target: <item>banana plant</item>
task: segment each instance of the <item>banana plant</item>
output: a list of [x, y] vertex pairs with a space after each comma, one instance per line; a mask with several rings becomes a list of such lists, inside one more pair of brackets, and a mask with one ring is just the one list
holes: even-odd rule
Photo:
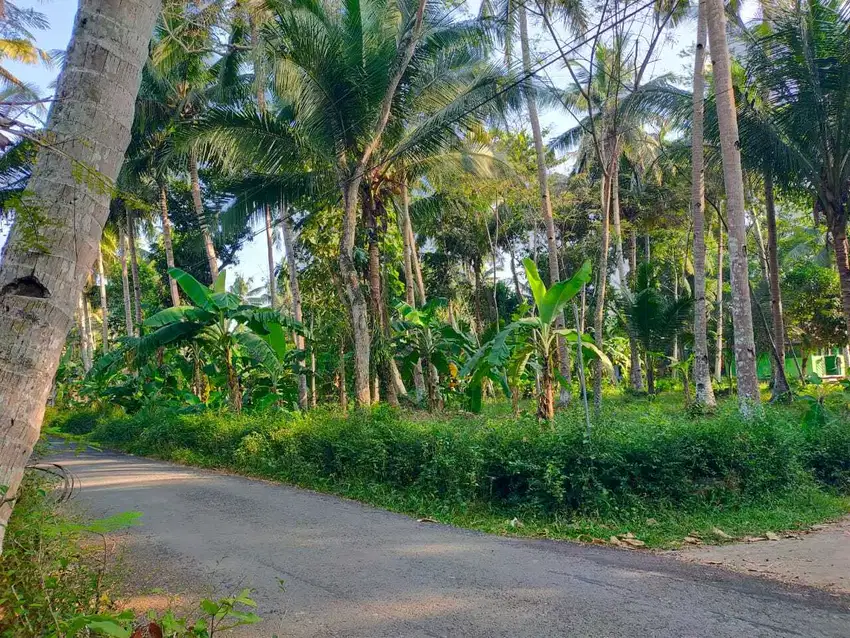
[[425, 379], [427, 404], [430, 412], [442, 408], [439, 384], [439, 373], [450, 379], [456, 353], [469, 353], [474, 347], [469, 337], [439, 319], [438, 310], [446, 305], [446, 300], [441, 298], [433, 298], [420, 308], [415, 308], [404, 302], [397, 304], [396, 309], [398, 316], [393, 323], [398, 349], [403, 354], [402, 363], [410, 367], [420, 361]]
[[554, 360], [557, 349], [556, 339], [559, 335], [576, 346], [580, 345], [586, 359], [599, 359], [606, 368], [611, 368], [611, 362], [588, 335], [579, 335], [575, 329], [557, 328], [557, 320], [566, 306], [581, 290], [591, 277], [591, 266], [589, 260], [585, 262], [571, 279], [555, 283], [550, 289], [545, 286], [533, 261], [527, 258], [523, 262], [533, 298], [535, 314], [517, 320], [508, 325], [491, 340], [483, 345], [467, 362], [461, 372], [461, 376], [471, 375], [468, 387], [473, 411], [480, 410], [484, 379], [489, 379], [499, 383], [508, 396], [513, 396], [521, 378], [529, 364], [534, 361], [540, 370], [541, 380], [537, 411], [538, 418], [551, 422], [554, 417], [554, 389], [555, 385]]
[[189, 274], [177, 268], [168, 270], [185, 295], [194, 305], [177, 306], [163, 310], [144, 321], [145, 327], [153, 331], [140, 339], [136, 349], [143, 354], [168, 345], [189, 342], [200, 343], [219, 358], [226, 372], [229, 401], [234, 410], [240, 411], [242, 407], [242, 388], [234, 363], [234, 355], [238, 353], [245, 356], [264, 367], [274, 379], [279, 378], [287, 350], [286, 331], [303, 331], [300, 325], [273, 309], [241, 304], [238, 296], [226, 290], [226, 271], [221, 272], [211, 287], [206, 287]]

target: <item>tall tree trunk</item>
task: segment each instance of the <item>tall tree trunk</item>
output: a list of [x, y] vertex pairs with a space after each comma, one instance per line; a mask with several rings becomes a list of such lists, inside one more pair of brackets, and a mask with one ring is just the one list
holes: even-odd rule
[[269, 275], [269, 284], [270, 304], [272, 308], [276, 308], [277, 304], [276, 293], [275, 263], [274, 254], [274, 237], [272, 225], [272, 219], [271, 206], [265, 203], [265, 228], [267, 243], [268, 271]]
[[119, 251], [122, 270], [122, 283], [123, 299], [125, 315], [125, 327], [126, 335], [131, 337], [135, 335], [131, 297], [129, 282], [127, 255], [128, 250], [127, 239], [123, 226], [119, 232], [119, 236], [120, 246]]
[[88, 373], [92, 366], [92, 355], [91, 342], [89, 338], [89, 328], [86, 315], [84, 295], [82, 292], [78, 297], [77, 310], [76, 314], [78, 325], [81, 359], [83, 366], [84, 372]]
[[[644, 388], [640, 353], [638, 343], [634, 336], [629, 334], [630, 364], [629, 378], [630, 386], [635, 392], [642, 392]], [[631, 289], [634, 290], [637, 279], [637, 238], [636, 231], [633, 227], [630, 234], [629, 249], [630, 271], [629, 276]]]
[[102, 250], [99, 245], [97, 259], [98, 275], [102, 320], [102, 355], [108, 351], [109, 347], [108, 320], [108, 305], [106, 285], [106, 279], [103, 265]]
[[[83, 291], [83, 313], [85, 321], [87, 342], [90, 358], [93, 363], [96, 351], [95, 340], [91, 318], [92, 313], [90, 303], [87, 294], [88, 283], [86, 286]], [[89, 285], [91, 280], [89, 278]]]
[[483, 333], [483, 323], [481, 303], [481, 289], [480, 266], [479, 262], [474, 262], [472, 266], [474, 282], [474, 311], [475, 329], [479, 339]]
[[[303, 323], [302, 305], [294, 247], [294, 239], [292, 235], [292, 229], [288, 215], [288, 207], [281, 201], [280, 208], [280, 222], [284, 243], [285, 254], [287, 263], [292, 304], [292, 311], [294, 320], [299, 323]], [[298, 374], [298, 403], [301, 410], [306, 410], [308, 406], [308, 396], [307, 379], [305, 374]], [[305, 348], [304, 337], [296, 333], [294, 337], [296, 348], [304, 354]], [[305, 364], [302, 359], [301, 365]]]
[[204, 210], [201, 196], [200, 181], [198, 167], [197, 155], [195, 151], [191, 149], [188, 159], [191, 187], [194, 210], [201, 232], [212, 281], [214, 282], [218, 276], [219, 271], [216, 253], [209, 226]]
[[694, 362], [695, 404], [699, 407], [713, 408], [716, 404], [710, 374], [707, 334], [706, 279], [705, 206], [704, 131], [704, 105], [705, 83], [704, 73], [706, 33], [705, 0], [700, 0], [698, 6], [697, 37], [695, 55], [693, 85], [692, 156], [692, 180], [691, 203], [693, 230], [694, 280]]
[[[163, 229], [163, 242], [165, 251], [167, 268], [170, 269], [175, 268], [175, 263], [173, 250], [172, 229], [168, 207], [166, 184], [160, 183], [160, 207], [161, 221]], [[180, 305], [180, 299], [179, 292], [176, 280], [169, 273], [168, 278], [172, 306], [176, 307]]]
[[706, 0], [707, 22], [712, 60], [725, 187], [727, 199], [727, 217], [732, 295], [732, 312], [734, 332], [734, 342], [739, 403], [739, 410], [746, 416], [752, 415], [754, 406], [760, 401], [748, 274], [744, 204], [744, 191], [739, 138], [734, 93], [731, 76], [731, 64], [727, 42], [725, 13], [723, 0]]
[[427, 301], [424, 280], [421, 267], [418, 248], [416, 242], [415, 235], [412, 228], [412, 223], [408, 217], [408, 240], [410, 244], [411, 258], [416, 284], [416, 291], [418, 295], [418, 305], [424, 305]]
[[508, 242], [509, 253], [511, 273], [516, 295], [519, 301], [524, 302], [525, 298], [522, 292], [518, 275], [515, 253], [512, 242]]
[[785, 330], [779, 276], [778, 239], [773, 180], [772, 172], [767, 171], [764, 177], [765, 183], [765, 198], [768, 238], [768, 267], [773, 335], [775, 350], [774, 374], [773, 397], [778, 398], [789, 393], [790, 389], [785, 372]]
[[[96, 255], [108, 211], [110, 187], [119, 171], [129, 139], [140, 75], [159, 5], [155, 0], [128, 0], [118, 3], [99, 0], [81, 0], [65, 62], [45, 129], [48, 136], [62, 145], [62, 153], [42, 152], [26, 187], [32, 199], [54, 223], [39, 229], [39, 245], [33, 245], [19, 219], [13, 224], [0, 261], [0, 476], [0, 484], [7, 488], [0, 507], [0, 546], [26, 464], [39, 433], [44, 410], [79, 295]], [[73, 179], [81, 167], [91, 172], [87, 178]]]
[[[610, 173], [603, 173], [601, 188], [602, 215], [600, 237], [599, 257], [595, 290], [596, 297], [594, 309], [594, 336], [597, 346], [602, 347], [603, 341], [605, 309], [605, 295], [607, 283], [608, 256], [610, 235], [609, 228], [609, 218], [611, 199], [611, 184]], [[594, 361], [594, 377], [593, 381], [594, 401], [594, 407], [597, 412], [601, 409], [602, 378], [603, 369], [600, 361]]]
[[343, 186], [344, 200], [343, 230], [341, 234], [339, 254], [339, 264], [350, 315], [354, 346], [354, 398], [359, 407], [371, 405], [370, 370], [370, 357], [371, 339], [368, 322], [367, 304], [361, 288], [360, 281], [354, 262], [354, 249], [357, 219], [357, 206], [359, 195], [359, 179], [352, 179]]
[[719, 384], [722, 380], [723, 374], [723, 325], [724, 321], [723, 310], [723, 274], [724, 258], [723, 225], [718, 211], [717, 265], [716, 317], [716, 335], [715, 354], [714, 377]]
[[[413, 260], [411, 238], [412, 234], [409, 213], [409, 192], [406, 182], [402, 182], [401, 190], [402, 200], [400, 213], [401, 217], [401, 233], [403, 241], [403, 258], [405, 282], [405, 302], [412, 307], [416, 307], [415, 292], [416, 285], [413, 272]], [[426, 390], [421, 361], [417, 361], [413, 368], [413, 378], [417, 402], [421, 402], [425, 396]]]
[[[317, 395], [316, 372], [316, 362], [315, 349], [313, 346], [313, 342], [311, 342], [310, 353], [310, 368], [311, 372], [310, 379], [310, 400], [311, 408], [316, 409], [318, 401]], [[314, 330], [314, 319], [311, 314], [310, 331], [311, 335]]]
[[138, 262], [137, 246], [135, 232], [135, 223], [132, 213], [128, 208], [127, 213], [127, 236], [129, 247], [133, 294], [134, 302], [134, 315], [137, 333], [141, 336], [142, 326], [141, 289]]
[[[379, 226], [378, 219], [380, 212], [379, 203], [372, 193], [370, 187], [367, 183], [363, 188], [362, 203], [364, 223], [367, 232], [368, 244], [368, 270], [370, 297], [370, 311], [372, 316], [374, 335], [380, 339], [384, 336], [385, 328], [382, 287]], [[398, 406], [398, 399], [388, 360], [382, 358], [376, 367], [380, 386], [382, 386], [388, 403], [394, 406]], [[371, 396], [373, 403], [378, 400], [375, 396]]]
[[[534, 141], [538, 180], [541, 196], [541, 214], [546, 230], [550, 286], [561, 280], [559, 269], [557, 241], [549, 188], [545, 152], [535, 95], [530, 81], [526, 87], [526, 103]], [[524, 72], [530, 77], [532, 68], [526, 9], [523, 3], [519, 8], [520, 37]], [[557, 339], [557, 348], [560, 374], [566, 379], [570, 377], [569, 355], [564, 337], [559, 335]], [[561, 385], [558, 404], [567, 405], [570, 400], [570, 391], [568, 385]], [[556, 328], [561, 329], [565, 327], [563, 313], [559, 313], [556, 323]]]
[[[675, 252], [673, 258], [672, 270], [673, 298], [677, 303], [679, 299], [679, 277], [678, 268]], [[672, 357], [675, 361], [679, 361], [679, 331], [678, 327], [674, 335], [672, 347]]]
[[848, 255], [848, 243], [845, 229], [842, 224], [834, 224], [832, 231], [837, 267], [839, 275], [842, 307], [846, 326], [848, 343], [850, 343], [850, 255]]

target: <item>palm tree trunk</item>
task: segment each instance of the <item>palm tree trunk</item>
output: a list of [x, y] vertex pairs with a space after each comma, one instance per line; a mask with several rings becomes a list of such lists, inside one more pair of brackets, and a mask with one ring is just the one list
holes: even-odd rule
[[[526, 103], [533, 136], [537, 166], [538, 181], [541, 194], [541, 213], [546, 229], [550, 286], [560, 281], [557, 241], [548, 182], [548, 173], [541, 129], [535, 96], [530, 83], [526, 87]], [[526, 10], [525, 5], [521, 4], [519, 8], [520, 37], [524, 72], [530, 77], [532, 68]], [[557, 348], [560, 374], [566, 379], [570, 376], [569, 355], [564, 337], [559, 335], [557, 339]], [[570, 391], [568, 386], [562, 384], [558, 404], [567, 405], [570, 400]], [[556, 323], [556, 329], [565, 328], [563, 313], [559, 313]]]
[[[296, 322], [302, 323], [303, 319], [301, 297], [294, 248], [294, 244], [287, 206], [281, 201], [280, 210], [280, 219], [288, 270], [293, 317]], [[306, 410], [308, 406], [308, 392], [306, 375], [300, 374], [298, 378], [298, 403], [301, 410]], [[297, 349], [303, 353], [305, 348], [304, 337], [296, 333], [294, 338]]]
[[[315, 348], [313, 347], [313, 343], [311, 340], [310, 355], [310, 367], [311, 371], [310, 382], [310, 400], [311, 408], [316, 409], [318, 401], [317, 395], [316, 372], [316, 363]], [[314, 328], [314, 319], [311, 314], [310, 333], [313, 334]]]
[[694, 362], [695, 404], [699, 407], [713, 408], [716, 404], [710, 374], [707, 336], [706, 279], [705, 208], [704, 126], [704, 107], [705, 79], [704, 75], [706, 31], [705, 0], [699, 0], [698, 7], [697, 38], [695, 55], [693, 85], [692, 156], [692, 182], [691, 203], [693, 228], [694, 278]]
[[270, 304], [272, 308], [276, 308], [277, 304], [276, 293], [275, 263], [274, 254], [274, 237], [272, 225], [272, 217], [270, 204], [265, 204], [265, 228], [267, 243]]
[[[163, 242], [165, 251], [167, 268], [170, 269], [175, 268], [175, 263], [173, 250], [172, 229], [168, 208], [167, 191], [164, 183], [160, 185], [160, 207], [161, 221], [163, 229]], [[168, 277], [169, 281], [169, 287], [172, 304], [175, 308], [180, 305], [180, 298], [176, 280], [169, 273]]]
[[474, 311], [475, 329], [479, 339], [483, 333], [483, 323], [481, 303], [481, 288], [480, 265], [477, 261], [472, 264], [472, 266], [474, 281]]
[[201, 195], [197, 156], [195, 151], [191, 149], [188, 159], [192, 195], [194, 211], [198, 221], [201, 232], [211, 277], [213, 282], [217, 279], [219, 272], [218, 264], [215, 249], [207, 219], [203, 209], [203, 205]]
[[515, 293], [519, 301], [521, 302], [525, 300], [524, 296], [522, 292], [518, 276], [515, 253], [512, 242], [508, 242], [510, 265], [512, 277], [515, 289]]
[[731, 76], [731, 65], [726, 33], [726, 22], [723, 0], [706, 0], [707, 24], [712, 58], [725, 187], [727, 202], [727, 217], [732, 295], [732, 314], [734, 330], [734, 342], [739, 403], [739, 408], [744, 417], [753, 414], [753, 406], [760, 401], [748, 273], [744, 203], [744, 192], [739, 139], [734, 93]]
[[[416, 307], [415, 294], [416, 285], [413, 272], [413, 249], [410, 239], [412, 235], [409, 213], [409, 191], [405, 181], [401, 187], [402, 200], [400, 213], [401, 217], [401, 233], [403, 241], [403, 258], [405, 282], [405, 302], [412, 307]], [[421, 402], [425, 396], [426, 390], [421, 361], [417, 361], [413, 368], [413, 378], [417, 402]]]
[[84, 371], [88, 373], [92, 366], [92, 354], [91, 343], [89, 337], [89, 328], [86, 315], [85, 302], [83, 292], [78, 297], [77, 314], [81, 359]]
[[[368, 246], [368, 270], [370, 297], [370, 310], [372, 317], [374, 334], [383, 337], [385, 325], [383, 307], [379, 229], [378, 224], [378, 202], [371, 192], [370, 186], [366, 185], [363, 189], [362, 203], [364, 223], [367, 232]], [[395, 406], [399, 404], [388, 360], [381, 360], [377, 366], [378, 387], [383, 386], [388, 404]], [[373, 403], [378, 401], [377, 396], [372, 396]]]
[[[672, 270], [673, 296], [674, 301], [678, 302], [679, 298], [679, 279], [678, 266], [676, 262], [676, 256], [674, 252]], [[679, 331], [677, 329], [674, 335], [672, 346], [672, 357], [675, 361], [679, 362]]]
[[714, 377], [719, 384], [722, 380], [723, 374], [723, 325], [724, 321], [723, 310], [723, 270], [724, 262], [723, 239], [723, 227], [718, 210], [717, 266], [716, 319], [716, 335], [715, 354]]
[[[641, 360], [638, 343], [636, 339], [630, 334], [629, 337], [630, 361], [630, 366], [629, 377], [630, 387], [636, 392], [642, 392], [644, 388]], [[634, 290], [634, 285], [637, 275], [637, 240], [636, 231], [633, 227], [630, 234], [630, 247], [629, 252], [630, 268], [630, 272], [629, 276], [631, 289]]]
[[100, 297], [102, 320], [102, 353], [106, 353], [109, 348], [108, 321], [108, 306], [106, 286], [106, 278], [104, 272], [102, 250], [99, 245], [98, 250], [97, 264], [98, 270], [98, 278]]
[[411, 221], [408, 215], [408, 239], [410, 246], [411, 254], [411, 258], [416, 284], [416, 291], [418, 294], [418, 303], [420, 306], [425, 304], [427, 300], [418, 249]]
[[128, 250], [127, 239], [124, 229], [122, 227], [119, 232], [120, 246], [119, 250], [122, 270], [122, 281], [123, 299], [125, 315], [125, 327], [126, 335], [131, 337], [135, 335], [131, 297], [129, 282], [127, 255]]
[[129, 247], [131, 271], [133, 288], [134, 308], [134, 316], [137, 330], [139, 335], [141, 335], [142, 319], [140, 278], [138, 264], [138, 259], [135, 232], [135, 223], [131, 212], [128, 208], [127, 213], [127, 236]]
[[[62, 145], [63, 153], [42, 152], [26, 185], [32, 201], [44, 206], [44, 213], [55, 222], [39, 229], [39, 246], [33, 246], [19, 220], [13, 224], [4, 248], [0, 268], [0, 485], [7, 486], [0, 507], [0, 552], [6, 527], [30, 453], [39, 435], [44, 410], [84, 279], [94, 262], [108, 212], [110, 185], [118, 174], [129, 139], [142, 65], [147, 57], [149, 40], [160, 5], [156, 0], [128, 0], [120, 3], [97, 0], [82, 0], [74, 24], [74, 30], [55, 93], [62, 98], [50, 112], [44, 133]], [[98, 179], [72, 179], [81, 166], [96, 171]]]
[[370, 372], [370, 355], [371, 339], [369, 330], [367, 304], [360, 285], [360, 280], [354, 262], [354, 249], [357, 219], [357, 206], [359, 195], [359, 180], [353, 179], [344, 185], [343, 192], [344, 213], [339, 252], [339, 265], [344, 289], [348, 303], [354, 344], [354, 397], [357, 405], [363, 407], [371, 404]]
[[768, 267], [773, 335], [775, 350], [773, 397], [778, 398], [789, 393], [790, 389], [785, 372], [785, 327], [783, 314], [779, 275], [778, 242], [777, 224], [772, 173], [768, 170], [765, 174], [765, 198], [768, 238]]
[[839, 224], [835, 224], [832, 231], [835, 254], [840, 283], [841, 298], [842, 308], [846, 325], [848, 338], [848, 343], [850, 343], [850, 256], [848, 256], [848, 243], [845, 229]]
[[[596, 297], [594, 309], [594, 338], [598, 347], [602, 348], [604, 328], [605, 304], [605, 295], [607, 280], [608, 257], [610, 236], [609, 227], [609, 216], [611, 200], [611, 184], [610, 173], [604, 172], [601, 185], [601, 196], [602, 202], [599, 259], [596, 282]], [[601, 362], [595, 360], [593, 385], [594, 397], [594, 407], [597, 412], [601, 409], [602, 375], [603, 371]]]

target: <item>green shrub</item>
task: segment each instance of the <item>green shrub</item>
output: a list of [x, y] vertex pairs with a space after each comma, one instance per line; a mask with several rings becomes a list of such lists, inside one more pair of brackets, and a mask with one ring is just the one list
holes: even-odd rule
[[123, 410], [117, 407], [104, 407], [100, 408], [79, 408], [71, 410], [59, 410], [55, 408], [48, 408], [45, 415], [44, 428], [52, 428], [73, 435], [83, 435], [91, 433], [99, 424], [111, 422], [123, 416]]
[[[600, 513], [653, 503], [669, 506], [721, 506], [812, 484], [812, 477], [829, 486], [850, 488], [850, 427], [838, 423], [806, 433], [796, 412], [783, 407], [766, 407], [763, 416], [746, 423], [730, 403], [713, 415], [690, 417], [659, 402], [633, 402], [606, 407], [587, 442], [582, 415], [577, 406], [558, 415], [553, 431], [542, 427], [531, 417], [456, 415], [436, 418], [380, 407], [343, 416], [333, 409], [321, 408], [305, 414], [286, 412], [240, 415], [223, 412], [185, 414], [164, 410], [144, 411], [132, 416], [98, 421], [91, 438], [132, 451], [204, 466], [231, 468], [299, 484], [319, 486], [375, 485], [457, 505], [474, 502], [528, 506], [544, 511], [577, 511]], [[76, 423], [67, 416], [62, 423]]]

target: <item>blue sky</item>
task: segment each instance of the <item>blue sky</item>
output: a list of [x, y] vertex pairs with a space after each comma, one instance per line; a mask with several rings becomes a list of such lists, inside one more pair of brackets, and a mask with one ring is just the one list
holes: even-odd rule
[[[46, 2], [23, 0], [17, 4], [22, 8], [33, 8], [45, 14], [49, 20], [50, 29], [36, 33], [38, 43], [41, 48], [49, 50], [66, 48], [69, 41], [77, 7], [76, 0], [50, 0]], [[687, 21], [676, 30], [671, 40], [662, 47], [654, 65], [653, 74], [668, 72], [685, 74], [690, 64], [690, 55], [682, 55], [692, 47], [694, 26], [693, 22]], [[238, 255], [239, 263], [234, 269], [244, 276], [253, 278], [255, 285], [260, 285], [267, 275], [265, 236], [262, 232], [250, 242], [245, 245]], [[11, 71], [21, 78], [37, 86], [45, 96], [53, 91], [49, 88], [59, 71], [57, 67], [27, 66], [13, 63], [8, 65]], [[574, 121], [567, 114], [551, 111], [542, 114], [543, 125], [552, 135], [566, 129]], [[548, 52], [550, 46], [548, 37], [544, 37], [541, 31], [532, 29], [532, 37], [539, 40], [538, 48], [543, 55]], [[556, 83], [566, 86], [567, 78], [557, 64], [546, 69]], [[278, 247], [275, 258], [280, 261], [282, 255]], [[6, 240], [0, 228], [0, 245]], [[568, 37], [564, 36], [563, 41], [569, 41]], [[478, 0], [470, 0], [476, 4]]]

